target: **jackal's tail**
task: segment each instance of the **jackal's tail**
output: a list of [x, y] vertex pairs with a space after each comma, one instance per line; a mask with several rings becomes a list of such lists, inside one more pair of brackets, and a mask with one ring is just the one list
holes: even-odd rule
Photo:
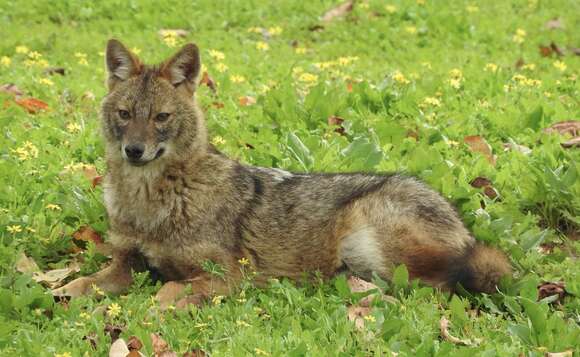
[[502, 277], [507, 275], [511, 275], [512, 271], [510, 263], [504, 253], [494, 248], [488, 247], [479, 243], [474, 244], [465, 255], [463, 261], [454, 268], [450, 269], [454, 272], [450, 276], [450, 285], [459, 283], [468, 291], [476, 292], [493, 293], [497, 291], [497, 287]]

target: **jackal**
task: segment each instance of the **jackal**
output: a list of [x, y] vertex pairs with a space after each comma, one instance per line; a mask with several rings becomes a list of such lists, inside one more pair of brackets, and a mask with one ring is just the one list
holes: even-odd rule
[[[102, 103], [102, 122], [108, 171], [104, 180], [104, 200], [110, 222], [109, 237], [114, 249], [112, 262], [107, 268], [91, 276], [80, 278], [57, 290], [54, 294], [75, 296], [87, 293], [95, 286], [112, 293], [120, 293], [132, 284], [132, 271], [142, 256], [167, 282], [158, 293], [181, 306], [188, 303], [198, 303], [213, 294], [227, 294], [238, 286], [242, 277], [240, 260], [258, 273], [255, 280], [259, 285], [274, 277], [302, 278], [305, 272], [319, 272], [325, 278], [345, 270], [367, 279], [373, 273], [388, 280], [396, 266], [405, 263], [411, 278], [418, 278], [435, 287], [452, 290], [459, 284], [470, 291], [493, 292], [501, 276], [510, 274], [510, 263], [500, 251], [478, 244], [465, 227], [451, 205], [440, 195], [415, 178], [399, 174], [322, 174], [292, 173], [277, 169], [246, 165], [226, 157], [209, 144], [204, 117], [195, 100], [196, 80], [200, 71], [200, 55], [196, 44], [187, 44], [171, 58], [156, 66], [146, 66], [116, 39], [110, 39], [105, 50], [109, 92]], [[202, 269], [207, 260], [219, 264], [225, 272], [224, 277], [216, 277]], [[182, 296], [189, 284], [192, 294]]]

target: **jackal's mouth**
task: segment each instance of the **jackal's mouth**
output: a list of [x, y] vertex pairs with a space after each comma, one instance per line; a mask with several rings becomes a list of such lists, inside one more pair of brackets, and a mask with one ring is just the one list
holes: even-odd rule
[[152, 159], [147, 160], [126, 158], [127, 161], [130, 165], [138, 167], [144, 166], [149, 163], [157, 159], [163, 155], [165, 151], [165, 148], [160, 148]]

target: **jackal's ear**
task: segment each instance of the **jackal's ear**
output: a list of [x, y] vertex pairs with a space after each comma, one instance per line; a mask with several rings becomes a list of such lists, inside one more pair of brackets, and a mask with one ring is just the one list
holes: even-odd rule
[[112, 89], [117, 82], [126, 80], [132, 76], [140, 73], [142, 65], [137, 57], [133, 54], [119, 41], [115, 39], [110, 39], [107, 44], [106, 51], [106, 65], [108, 72], [108, 81], [109, 89]]
[[194, 44], [190, 43], [184, 46], [181, 50], [163, 64], [161, 71], [162, 76], [171, 82], [176, 87], [184, 85], [191, 91], [193, 91], [195, 87], [195, 82], [200, 71], [200, 65], [201, 61], [198, 47]]

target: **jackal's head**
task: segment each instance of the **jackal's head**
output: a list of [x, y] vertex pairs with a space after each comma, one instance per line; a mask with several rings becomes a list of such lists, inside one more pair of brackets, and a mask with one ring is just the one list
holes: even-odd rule
[[102, 109], [104, 134], [107, 141], [107, 151], [109, 155], [134, 166], [143, 166], [155, 161], [160, 162], [172, 157], [186, 157], [194, 153], [197, 148], [204, 148], [207, 144], [203, 119], [194, 101], [195, 84], [200, 68], [200, 58], [197, 46], [193, 44], [187, 44], [172, 57], [156, 66], [146, 66], [119, 41], [112, 39], [107, 43], [106, 54], [107, 80], [109, 91], [103, 102]]

